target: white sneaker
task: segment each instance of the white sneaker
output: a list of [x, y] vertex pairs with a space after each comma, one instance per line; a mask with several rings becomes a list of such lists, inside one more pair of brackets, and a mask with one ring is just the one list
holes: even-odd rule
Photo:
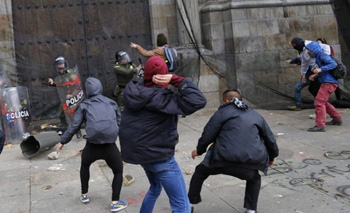
[[[308, 118], [312, 119], [316, 119], [316, 115], [314, 114], [312, 114], [308, 116], [310, 117]], [[327, 113], [325, 118], [327, 118], [325, 119], [329, 118], [329, 116]]]
[[245, 213], [256, 213], [256, 211], [254, 210], [247, 209], [247, 212]]
[[89, 202], [89, 197], [86, 195], [81, 195], [80, 199], [82, 203], [86, 203]]
[[316, 115], [314, 114], [312, 114], [310, 115], [309, 116], [310, 119], [315, 119], [316, 117]]

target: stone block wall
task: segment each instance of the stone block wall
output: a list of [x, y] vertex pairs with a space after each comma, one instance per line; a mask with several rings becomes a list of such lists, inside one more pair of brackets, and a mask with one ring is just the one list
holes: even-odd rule
[[[189, 60], [195, 60], [199, 57], [193, 48], [191, 39], [189, 37], [183, 22], [180, 16], [179, 9], [176, 0], [149, 0], [151, 20], [151, 26], [153, 46], [156, 46], [156, 38], [159, 33], [164, 33], [168, 38], [170, 44], [177, 48], [178, 54], [184, 63]], [[220, 105], [219, 98], [219, 88], [220, 82], [218, 76], [213, 73], [205, 64], [202, 60], [200, 63], [200, 77], [196, 76], [193, 80], [197, 83], [199, 87], [207, 99], [207, 103], [206, 108], [215, 108]], [[200, 28], [200, 14], [198, 6], [198, 2], [191, 0], [178, 1], [180, 5], [180, 11], [185, 6], [189, 17], [195, 38], [199, 44], [200, 47], [202, 47], [201, 39], [202, 35]], [[196, 73], [196, 70], [184, 70], [184, 76], [192, 78], [191, 73]], [[185, 11], [182, 11], [184, 16], [186, 16]]]
[[7, 79], [6, 82], [9, 86], [16, 81], [17, 77], [16, 76], [16, 69], [15, 54], [14, 43], [13, 28], [12, 17], [11, 0], [4, 0], [0, 2], [0, 71], [3, 77]]
[[201, 67], [202, 69], [200, 74], [200, 78], [199, 82], [198, 87], [203, 93], [207, 99], [207, 103], [206, 108], [216, 108], [220, 105], [219, 98], [220, 96], [219, 91], [220, 81], [218, 76], [213, 73], [212, 72], [204, 63], [205, 62], [201, 61]]
[[[293, 98], [293, 86], [300, 77], [300, 68], [294, 65], [290, 65], [285, 62], [286, 59], [296, 57], [297, 53], [289, 43], [293, 37], [297, 36], [309, 40], [315, 40], [319, 37], [324, 37], [333, 47], [338, 58], [340, 58], [340, 50], [338, 34], [337, 23], [329, 1], [321, 0], [297, 1], [226, 1], [226, 3], [213, 3], [201, 9], [202, 40], [205, 47], [211, 50], [216, 54], [220, 54], [227, 55], [232, 54], [232, 60], [235, 62], [232, 68], [226, 71], [226, 76], [236, 75], [236, 78], [230, 80], [229, 85], [238, 85], [250, 102], [256, 103], [269, 102], [275, 102], [281, 99], [280, 93]], [[304, 99], [309, 100], [311, 97], [306, 90], [302, 93]]]
[[167, 35], [169, 42], [174, 45], [178, 45], [179, 42], [178, 35], [177, 13], [175, 1], [173, 0], [149, 0], [149, 4], [151, 23], [151, 28], [153, 41], [153, 45], [156, 46], [156, 39], [158, 34], [161, 33]]

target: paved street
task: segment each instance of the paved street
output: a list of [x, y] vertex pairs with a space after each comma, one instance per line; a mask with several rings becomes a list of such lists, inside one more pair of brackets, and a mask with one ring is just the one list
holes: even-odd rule
[[[269, 171], [269, 176], [263, 176], [258, 206], [258, 213], [350, 213], [350, 130], [350, 109], [340, 109], [343, 119], [343, 126], [328, 126], [325, 133], [310, 133], [305, 130], [314, 125], [314, 119], [309, 119], [309, 115], [314, 113], [312, 109], [295, 112], [283, 110], [258, 110], [267, 120], [276, 136], [280, 150], [280, 156], [275, 160], [275, 164]], [[22, 154], [18, 144], [14, 144], [11, 148], [5, 147], [0, 157], [0, 177], [1, 181], [0, 196], [0, 213], [10, 213], [27, 212], [35, 213], [62, 212], [110, 212], [109, 208], [111, 193], [112, 172], [103, 161], [98, 161], [91, 166], [90, 191], [89, 189], [90, 203], [82, 204], [79, 199], [80, 193], [80, 181], [79, 177], [80, 161], [79, 150], [84, 147], [84, 140], [74, 140], [63, 148], [60, 158], [54, 162], [46, 157], [52, 150], [45, 151], [31, 158], [25, 158]], [[228, 176], [212, 176], [205, 182], [202, 192], [203, 202], [195, 206], [195, 213], [241, 213], [245, 212], [243, 205], [245, 182]], [[180, 142], [177, 146], [176, 158], [183, 172], [187, 186], [192, 176], [185, 174], [185, 170], [194, 170], [196, 165], [201, 162], [203, 156], [192, 160], [190, 155], [195, 146], [203, 128], [212, 113], [206, 112], [199, 113], [179, 119], [179, 128]], [[135, 177], [135, 182], [128, 186], [123, 185], [121, 199], [126, 200], [129, 204], [127, 209], [120, 212], [137, 213], [149, 186], [146, 176], [140, 166], [127, 164], [124, 168], [124, 174], [129, 174]], [[156, 204], [154, 213], [172, 212], [164, 189]]]

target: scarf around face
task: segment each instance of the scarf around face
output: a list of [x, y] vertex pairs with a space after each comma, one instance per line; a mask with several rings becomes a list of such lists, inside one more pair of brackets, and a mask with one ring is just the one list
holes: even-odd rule
[[297, 50], [299, 53], [303, 51], [303, 49], [305, 46], [305, 42], [302, 38], [296, 37], [292, 39], [291, 44], [294, 44], [293, 48]]

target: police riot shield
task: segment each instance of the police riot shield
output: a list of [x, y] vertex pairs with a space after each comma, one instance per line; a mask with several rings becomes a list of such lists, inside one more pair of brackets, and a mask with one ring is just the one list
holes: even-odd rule
[[13, 143], [20, 142], [26, 138], [30, 135], [31, 127], [31, 118], [30, 105], [28, 91], [27, 87], [21, 86], [14, 87], [4, 88], [0, 90], [0, 97], [1, 117], [2, 123], [6, 138], [6, 143]]
[[[1, 97], [2, 92], [1, 89], [6, 88], [5, 79], [3, 75], [3, 72], [0, 72], [0, 109], [1, 111], [1, 107], [2, 95]], [[2, 118], [0, 118], [0, 129], [4, 132], [5, 132], [4, 129]]]
[[61, 103], [61, 107], [63, 111], [67, 121], [68, 125], [73, 121], [74, 113], [80, 103], [84, 100], [85, 96], [83, 89], [79, 72], [77, 65], [72, 69], [70, 69], [63, 75], [59, 75], [54, 79]]

